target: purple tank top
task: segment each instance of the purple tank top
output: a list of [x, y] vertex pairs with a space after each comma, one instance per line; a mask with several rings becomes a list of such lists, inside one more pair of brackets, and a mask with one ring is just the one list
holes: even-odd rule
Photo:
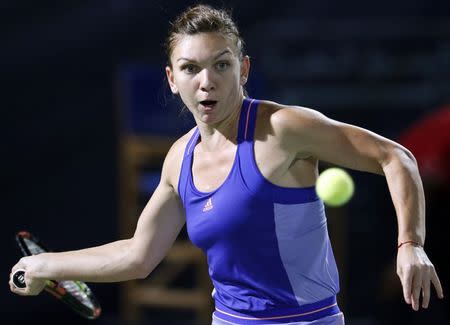
[[186, 147], [183, 159], [178, 188], [185, 209], [188, 234], [192, 242], [204, 251], [207, 257], [210, 276], [214, 286], [213, 296], [216, 307], [215, 316], [235, 324], [277, 324], [316, 319], [338, 313], [339, 309], [336, 303], [336, 295], [339, 290], [339, 277], [328, 234], [324, 205], [316, 195], [314, 187], [288, 188], [275, 185], [263, 177], [255, 162], [253, 137], [257, 112], [258, 100], [245, 98], [241, 108], [237, 140], [238, 145], [232, 168], [224, 182], [215, 191], [204, 193], [195, 188], [192, 173], [193, 152], [200, 136], [198, 128], [194, 132]]

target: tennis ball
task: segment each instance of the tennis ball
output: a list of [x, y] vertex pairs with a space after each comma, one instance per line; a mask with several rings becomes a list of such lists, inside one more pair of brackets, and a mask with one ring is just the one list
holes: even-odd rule
[[340, 168], [334, 167], [325, 170], [320, 174], [316, 182], [316, 192], [320, 199], [322, 199], [326, 205], [333, 207], [341, 206], [348, 202], [351, 198], [354, 192], [354, 183], [350, 175], [344, 170]]

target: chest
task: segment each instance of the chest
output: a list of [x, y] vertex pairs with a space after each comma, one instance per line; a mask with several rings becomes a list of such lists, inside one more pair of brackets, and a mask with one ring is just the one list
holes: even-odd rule
[[[225, 149], [212, 152], [203, 152], [199, 150], [194, 150], [192, 165], [192, 173], [193, 181], [197, 189], [202, 192], [210, 192], [215, 190], [223, 184], [229, 176], [233, 167], [236, 162], [237, 144], [223, 148]], [[273, 141], [268, 140], [263, 142], [255, 142], [253, 152], [253, 158], [258, 168], [264, 177], [275, 184], [284, 185], [290, 185], [285, 182], [283, 184], [283, 177], [292, 165], [292, 158]]]
[[220, 150], [212, 152], [206, 152], [195, 149], [194, 152], [192, 164], [192, 174], [194, 185], [199, 191], [206, 192], [210, 192], [220, 187], [222, 183], [224, 183], [231, 171], [236, 157], [237, 145], [232, 145]]

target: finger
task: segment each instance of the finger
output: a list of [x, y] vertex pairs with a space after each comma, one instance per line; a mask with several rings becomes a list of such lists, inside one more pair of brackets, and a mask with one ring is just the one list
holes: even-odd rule
[[411, 304], [411, 273], [409, 269], [405, 270], [404, 270], [401, 272], [398, 273], [403, 275], [401, 276], [400, 277], [400, 281], [401, 280], [404, 298], [404, 299], [407, 304]]
[[428, 308], [429, 303], [430, 299], [430, 278], [429, 276], [425, 276], [423, 279], [422, 284], [422, 308]]
[[16, 286], [15, 285], [12, 280], [9, 281], [10, 291], [13, 292], [15, 294], [23, 296], [27, 295], [26, 294], [24, 290], [24, 289], [19, 288]]
[[11, 280], [9, 282], [10, 291], [13, 292], [14, 292], [15, 287]]
[[444, 297], [443, 290], [442, 286], [441, 285], [440, 281], [434, 268], [433, 267], [431, 274], [431, 280], [435, 288], [438, 295], [438, 297], [442, 299]]
[[26, 261], [29, 257], [25, 256], [27, 257], [21, 257], [17, 263], [12, 267], [11, 272], [12, 273], [13, 273], [19, 269], [26, 269]]
[[13, 293], [15, 290], [13, 290], [17, 288], [16, 287], [13, 282], [12, 278], [12, 274], [10, 274], [9, 281], [8, 283], [10, 287], [10, 289]]
[[15, 294], [22, 296], [28, 296], [28, 294], [22, 289], [16, 287], [13, 291]]
[[411, 294], [412, 304], [412, 308], [416, 311], [420, 310], [419, 309], [419, 301], [421, 289], [422, 281], [422, 275], [421, 273], [416, 271], [412, 279], [412, 290]]
[[21, 269], [24, 269], [23, 265], [20, 263], [18, 263], [12, 267], [11, 272], [13, 275], [17, 270]]

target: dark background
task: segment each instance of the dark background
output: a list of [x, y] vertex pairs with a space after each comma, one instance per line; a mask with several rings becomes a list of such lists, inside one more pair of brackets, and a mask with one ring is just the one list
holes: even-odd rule
[[[2, 169], [2, 194], [1, 261], [0, 319], [25, 321], [57, 315], [83, 322], [46, 296], [22, 298], [11, 294], [8, 288], [9, 271], [20, 255], [14, 241], [14, 233], [25, 228], [44, 238], [49, 246], [62, 250], [76, 249], [101, 244], [118, 239], [118, 143], [121, 132], [126, 129], [117, 95], [123, 82], [123, 74], [143, 66], [163, 70], [165, 62], [162, 46], [170, 20], [192, 1], [115, 0], [111, 1], [35, 1], [5, 0], [0, 2], [0, 50]], [[417, 0], [363, 2], [359, 1], [267, 1], [208, 1], [232, 9], [253, 60], [249, 89], [251, 96], [314, 108], [333, 118], [367, 128], [395, 140], [414, 122], [450, 101], [450, 2]], [[412, 314], [396, 290], [393, 297], [383, 293], [383, 273], [395, 257], [396, 230], [394, 213], [384, 179], [378, 176], [352, 172], [357, 188], [355, 197], [346, 208], [346, 271], [344, 284], [347, 291], [344, 311], [349, 324], [389, 324], [394, 314], [411, 324]], [[118, 284], [92, 284], [101, 302], [105, 313], [97, 323], [118, 324]], [[448, 321], [448, 305], [432, 299], [431, 310], [415, 314], [415, 322], [441, 324]], [[150, 134], [177, 135], [187, 123], [166, 119], [172, 123], [165, 128], [161, 124], [149, 125]], [[151, 108], [155, 119], [178, 115], [178, 104], [169, 107]], [[429, 255], [439, 261], [449, 257], [443, 238]], [[448, 274], [440, 274], [442, 282], [448, 281]], [[156, 323], [168, 324], [167, 318]], [[435, 218], [432, 223], [446, 222]]]

